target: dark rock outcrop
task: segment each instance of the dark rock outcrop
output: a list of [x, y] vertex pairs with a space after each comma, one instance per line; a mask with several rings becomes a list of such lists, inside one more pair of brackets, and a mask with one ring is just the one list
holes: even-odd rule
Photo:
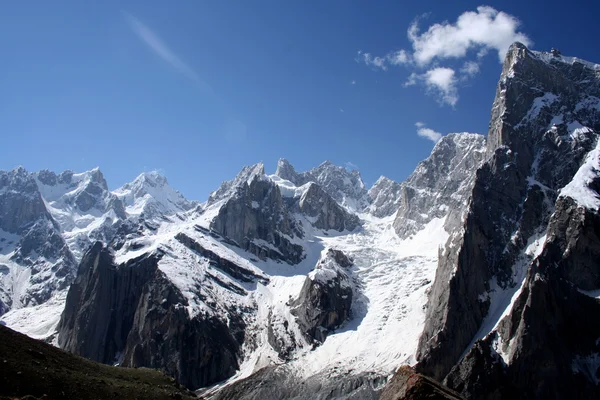
[[[595, 288], [598, 244], [595, 211], [577, 209], [565, 199], [557, 197], [559, 190], [572, 180], [587, 153], [594, 147], [600, 127], [600, 109], [588, 103], [600, 95], [600, 80], [596, 70], [576, 60], [531, 52], [520, 44], [513, 44], [507, 55], [493, 108], [487, 147], [487, 161], [477, 172], [466, 218], [451, 237], [441, 253], [435, 281], [429, 296], [426, 324], [419, 343], [417, 371], [441, 380], [446, 377], [448, 385], [473, 398], [559, 398], [576, 389], [582, 374], [573, 374], [574, 357], [589, 357], [600, 334], [595, 323], [583, 327], [579, 319], [585, 320], [585, 315], [597, 315], [596, 302], [577, 291], [576, 286], [586, 280], [588, 290]], [[505, 318], [490, 333], [482, 324], [490, 315], [492, 281], [496, 286], [493, 291], [510, 293], [522, 287]], [[534, 239], [542, 237], [546, 231], [545, 250], [539, 257], [529, 249]], [[584, 385], [584, 398], [595, 393], [589, 385]], [[583, 329], [584, 340], [577, 340], [572, 334]], [[553, 242], [563, 242], [556, 251]]]
[[29, 278], [18, 285], [0, 285], [0, 300], [3, 304], [1, 311], [5, 312], [12, 308], [40, 304], [46, 301], [55, 293], [68, 287], [74, 277], [76, 262], [61, 234], [59, 226], [48, 211], [36, 184], [34, 176], [21, 167], [8, 172], [0, 171], [0, 230], [10, 234], [9, 239], [3, 238], [0, 247], [5, 254], [12, 253], [10, 265], [3, 266], [3, 275], [21, 276], [20, 280], [29, 273]]
[[346, 320], [350, 318], [353, 293], [350, 279], [344, 269], [351, 266], [352, 262], [343, 252], [333, 249], [328, 249], [324, 257], [320, 259], [316, 267], [306, 278], [298, 298], [290, 304], [292, 314], [297, 317], [297, 321], [303, 332], [311, 341], [323, 342], [326, 338], [328, 333], [340, 327]]
[[432, 379], [415, 372], [415, 370], [407, 366], [401, 366], [386, 385], [379, 398], [381, 400], [422, 400], [426, 399], [435, 400], [459, 400], [463, 398], [459, 393], [455, 392]]
[[162, 254], [158, 253], [146, 254], [121, 265], [115, 264], [111, 251], [100, 243], [96, 243], [83, 258], [77, 278], [69, 290], [65, 309], [59, 324], [59, 345], [64, 349], [92, 360], [110, 364], [117, 362], [124, 366], [157, 368], [176, 378], [190, 389], [205, 386], [232, 376], [238, 367], [237, 359], [239, 348], [244, 338], [244, 322], [232, 314], [228, 324], [213, 316], [202, 314], [190, 316], [186, 299], [157, 266]]
[[368, 206], [369, 202], [366, 189], [359, 172], [355, 170], [350, 171], [343, 167], [335, 165], [329, 161], [325, 161], [317, 167], [305, 172], [297, 173], [287, 160], [279, 159], [276, 175], [283, 179], [291, 181], [295, 186], [301, 186], [309, 182], [313, 182], [317, 184], [339, 204], [354, 211], [362, 211]]
[[355, 215], [350, 213], [343, 208], [317, 184], [311, 183], [308, 188], [302, 195], [299, 200], [298, 205], [300, 212], [314, 219], [312, 225], [319, 229], [328, 230], [335, 230], [341, 232], [345, 230], [353, 231], [360, 223], [359, 218]]
[[461, 133], [447, 134], [439, 140], [428, 158], [420, 162], [413, 173], [401, 185], [399, 193], [397, 212], [393, 226], [397, 234], [402, 238], [406, 238], [416, 233], [434, 218], [443, 218], [447, 216], [446, 225], [446, 230], [451, 232], [462, 220], [465, 209], [465, 200], [469, 198], [472, 189], [476, 171], [483, 162], [485, 153], [485, 137], [477, 134]]
[[331, 376], [318, 374], [305, 379], [299, 378], [285, 366], [272, 366], [261, 369], [249, 377], [225, 387], [214, 396], [214, 400], [278, 400], [282, 399], [299, 400], [325, 399], [332, 400], [376, 400], [379, 396], [379, 392], [385, 383], [385, 378], [375, 374], [364, 373], [352, 375], [338, 376]]
[[210, 224], [211, 230], [234, 242], [243, 249], [247, 250], [260, 257], [264, 257], [266, 252], [270, 258], [287, 262], [291, 264], [298, 264], [304, 257], [304, 249], [300, 245], [292, 243], [288, 238], [302, 237], [302, 232], [298, 226], [280, 192], [278, 186], [269, 180], [263, 179], [264, 169], [256, 167], [252, 176], [246, 181], [240, 177], [246, 170], [242, 171], [236, 180], [238, 186], [229, 186], [230, 197], [218, 197], [223, 195], [216, 192], [214, 199], [220, 198], [226, 201]]

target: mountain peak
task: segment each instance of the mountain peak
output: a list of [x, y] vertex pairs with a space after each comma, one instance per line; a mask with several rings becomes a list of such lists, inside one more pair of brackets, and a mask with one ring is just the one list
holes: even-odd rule
[[152, 171], [148, 172], [144, 172], [139, 175], [132, 183], [144, 184], [148, 184], [153, 187], [163, 187], [168, 185], [168, 181], [166, 177], [157, 171]]
[[245, 184], [249, 185], [256, 179], [261, 179], [265, 176], [264, 163], [260, 162], [250, 166], [243, 167], [234, 180], [223, 182], [219, 188], [210, 194], [208, 202], [209, 205], [229, 197], [237, 191], [237, 188]]
[[297, 185], [301, 185], [301, 179], [299, 175], [296, 171], [294, 167], [290, 164], [288, 160], [284, 158], [278, 160], [276, 172], [275, 175], [281, 178], [289, 181]]

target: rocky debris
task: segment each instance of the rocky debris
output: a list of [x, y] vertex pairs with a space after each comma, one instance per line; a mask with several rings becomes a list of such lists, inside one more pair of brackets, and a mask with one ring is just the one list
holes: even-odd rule
[[382, 175], [369, 190], [368, 195], [370, 202], [367, 211], [373, 215], [381, 218], [393, 215], [398, 211], [401, 203], [402, 184], [394, 181]]
[[[417, 371], [441, 380], [445, 378], [448, 385], [473, 398], [560, 398], [579, 390], [583, 367], [573, 367], [577, 361], [593, 356], [595, 341], [600, 335], [596, 322], [583, 326], [582, 322], [598, 312], [596, 302], [575, 289], [585, 279], [593, 288], [597, 266], [597, 233], [595, 211], [578, 210], [567, 200], [556, 200], [559, 190], [571, 182], [586, 156], [594, 147], [600, 127], [600, 108], [594, 106], [593, 99], [600, 97], [600, 81], [596, 68], [575, 59], [532, 52], [517, 42], [508, 51], [494, 104], [487, 143], [487, 161], [477, 172], [466, 219], [451, 236], [440, 256], [436, 278], [430, 293], [425, 327], [419, 343]], [[517, 299], [506, 304], [505, 318], [495, 326], [482, 326], [484, 319], [489, 322], [493, 297], [516, 292]], [[583, 399], [596, 393], [590, 384], [584, 384]], [[471, 345], [478, 336], [484, 339]], [[504, 310], [493, 310], [499, 316]]]
[[308, 188], [302, 195], [298, 201], [298, 205], [300, 212], [314, 219], [313, 226], [319, 229], [328, 230], [335, 230], [341, 232], [346, 230], [351, 231], [360, 226], [360, 220], [356, 215], [348, 212], [343, 208], [317, 184], [311, 183]]
[[314, 270], [308, 275], [303, 285], [298, 298], [290, 304], [292, 314], [297, 317], [297, 321], [304, 334], [312, 341], [324, 342], [329, 332], [339, 328], [344, 322], [350, 318], [353, 293], [349, 276], [344, 269], [352, 266], [352, 261], [341, 251], [333, 249], [328, 249], [324, 256], [320, 259]]
[[111, 250], [98, 242], [90, 249], [81, 262], [77, 278], [69, 290], [65, 308], [58, 327], [60, 347], [76, 354], [107, 364], [119, 363], [124, 366], [157, 368], [176, 378], [190, 389], [205, 386], [230, 377], [238, 368], [237, 359], [239, 347], [244, 337], [244, 324], [241, 318], [231, 313], [228, 324], [215, 317], [201, 314], [191, 318], [187, 310], [188, 301], [157, 266], [161, 257], [160, 253], [145, 254], [120, 265], [115, 264]]
[[460, 394], [448, 388], [428, 377], [417, 373], [414, 369], [408, 366], [401, 366], [386, 385], [379, 398], [381, 400], [421, 400], [425, 399], [438, 400], [459, 400], [464, 398]]
[[379, 392], [385, 383], [385, 378], [373, 373], [350, 374], [341, 376], [332, 376], [316, 375], [303, 379], [291, 372], [286, 365], [265, 367], [248, 377], [235, 382], [225, 387], [214, 395], [214, 400], [278, 400], [282, 399], [299, 400], [325, 399], [332, 400], [376, 400], [379, 396]]
[[[243, 249], [249, 251], [259, 257], [268, 257], [293, 264], [299, 263], [305, 256], [303, 247], [291, 242], [291, 238], [304, 236], [300, 227], [290, 211], [288, 206], [282, 197], [277, 185], [269, 180], [263, 179], [265, 170], [260, 167], [249, 169], [245, 168], [235, 180], [237, 186], [228, 183], [211, 196], [213, 202], [219, 199], [225, 201], [219, 210], [217, 216], [210, 222], [210, 229], [233, 242]], [[221, 192], [226, 191], [225, 186], [230, 193], [230, 197], [226, 198]]]
[[397, 234], [402, 238], [407, 238], [420, 230], [429, 222], [435, 218], [443, 218], [447, 216], [446, 229], [449, 233], [462, 222], [466, 201], [470, 196], [475, 177], [475, 171], [483, 164], [485, 153], [485, 137], [477, 134], [463, 133], [445, 135], [435, 146], [428, 158], [420, 162], [413, 173], [400, 185], [397, 212], [393, 226]]

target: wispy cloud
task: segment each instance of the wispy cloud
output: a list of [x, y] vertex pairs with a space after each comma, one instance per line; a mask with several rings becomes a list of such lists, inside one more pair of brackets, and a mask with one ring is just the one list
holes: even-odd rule
[[[427, 93], [436, 96], [440, 103], [455, 106], [458, 100], [458, 83], [467, 81], [479, 73], [482, 58], [490, 51], [497, 52], [500, 62], [504, 58], [509, 47], [513, 42], [518, 41], [528, 46], [532, 45], [531, 39], [519, 30], [520, 22], [516, 17], [488, 6], [480, 6], [474, 11], [467, 11], [460, 14], [455, 23], [447, 22], [433, 24], [424, 31], [420, 31], [420, 23], [427, 18], [427, 14], [417, 17], [407, 29], [407, 35], [412, 47], [412, 52], [404, 49], [389, 52], [383, 56], [375, 56], [370, 53], [359, 51], [356, 60], [376, 69], [386, 71], [393, 66], [406, 66], [411, 72], [404, 86], [420, 84], [425, 87]], [[465, 59], [460, 68], [439, 65], [451, 59]], [[427, 68], [427, 72], [420, 72]]]
[[159, 57], [170, 65], [173, 69], [195, 82], [200, 84], [205, 85], [196, 72], [170, 49], [166, 43], [153, 31], [150, 28], [135, 17], [129, 14], [125, 14], [126, 19], [131, 29], [142, 41], [151, 50]]
[[347, 170], [359, 170], [359, 167], [355, 164], [349, 161], [345, 163], [345, 166]]
[[432, 129], [428, 128], [425, 126], [426, 124], [422, 122], [416, 122], [415, 125], [417, 128], [417, 132], [418, 136], [425, 138], [432, 141], [432, 142], [436, 143], [440, 140], [443, 135], [440, 133]]

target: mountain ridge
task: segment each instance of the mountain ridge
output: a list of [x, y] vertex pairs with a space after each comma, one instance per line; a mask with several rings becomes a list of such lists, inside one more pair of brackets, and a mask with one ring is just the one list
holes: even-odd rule
[[[434, 378], [467, 398], [544, 398], [555, 392], [566, 396], [576, 388], [592, 399], [598, 392], [595, 375], [600, 327], [584, 317], [600, 312], [596, 298], [600, 285], [599, 181], [600, 66], [554, 53], [533, 52], [515, 43], [507, 53], [494, 102], [488, 136], [463, 133], [444, 135], [404, 183], [381, 178], [367, 190], [359, 173], [327, 162], [300, 173], [285, 159], [278, 160], [276, 174], [266, 175], [263, 162], [243, 168], [235, 178], [224, 183], [202, 203], [188, 201], [158, 174], [144, 174], [112, 193], [98, 168], [84, 173], [28, 173], [22, 168], [0, 173], [0, 248], [0, 308], [9, 327], [44, 326], [31, 332], [101, 362], [163, 369], [190, 388], [202, 388], [205, 395], [274, 399], [283, 395], [306, 400], [328, 393], [334, 398], [376, 399], [388, 379], [401, 364], [414, 365], [418, 373]], [[18, 280], [20, 290], [13, 308], [13, 290]], [[55, 244], [40, 240], [54, 236]]]

